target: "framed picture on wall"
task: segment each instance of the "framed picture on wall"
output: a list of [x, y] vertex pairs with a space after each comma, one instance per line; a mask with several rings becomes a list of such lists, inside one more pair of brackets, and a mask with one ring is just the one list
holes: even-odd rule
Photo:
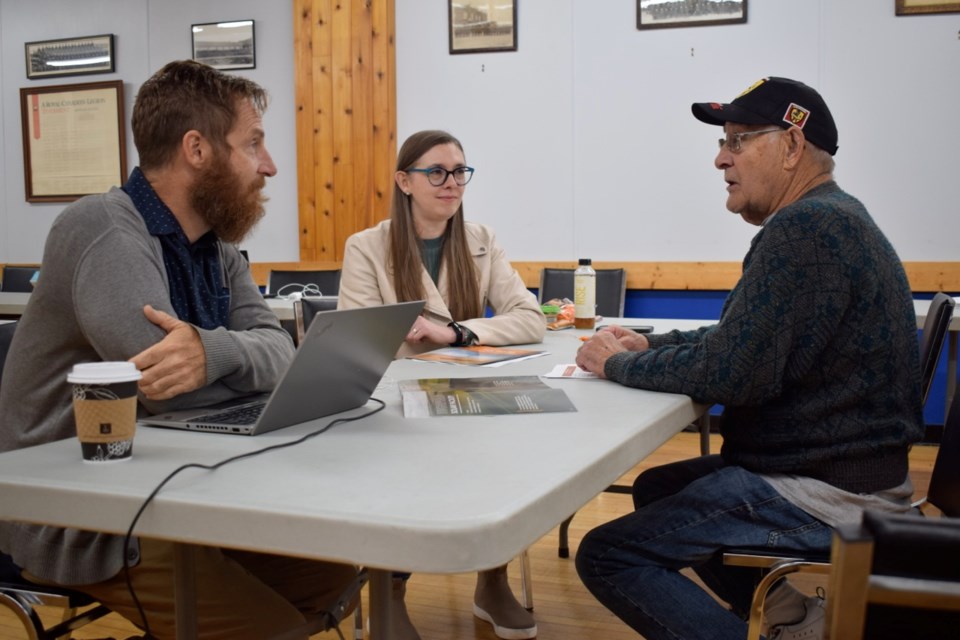
[[114, 34], [100, 35], [25, 43], [26, 77], [31, 80], [50, 77], [104, 73], [109, 73], [115, 71], [114, 46]]
[[193, 60], [204, 63], [220, 70], [256, 68], [255, 49], [254, 20], [239, 20], [233, 21], [192, 25]]
[[711, 0], [706, 2], [689, 0], [637, 0], [637, 29], [649, 29], [719, 25], [745, 23], [747, 19], [747, 0]]
[[896, 15], [928, 14], [945, 13], [960, 13], [960, 2], [953, 0], [896, 0], [895, 5], [895, 11]]
[[112, 186], [121, 186], [126, 176], [123, 82], [114, 81], [20, 89], [26, 201], [31, 202], [70, 202], [84, 195], [107, 192]]
[[504, 51], [517, 51], [517, 0], [448, 0], [449, 50], [451, 54]]

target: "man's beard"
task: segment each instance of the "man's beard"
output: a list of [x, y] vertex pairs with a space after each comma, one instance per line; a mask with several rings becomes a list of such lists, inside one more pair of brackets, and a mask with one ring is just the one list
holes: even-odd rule
[[221, 154], [208, 169], [203, 170], [196, 180], [191, 195], [191, 203], [193, 208], [207, 223], [220, 240], [231, 243], [238, 243], [244, 239], [265, 214], [264, 204], [268, 199], [261, 193], [266, 181], [262, 174], [251, 184], [244, 186], [225, 158]]

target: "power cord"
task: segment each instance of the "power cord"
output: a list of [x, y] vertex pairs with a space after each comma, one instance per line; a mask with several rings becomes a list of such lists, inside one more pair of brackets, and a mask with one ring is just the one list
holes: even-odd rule
[[[299, 299], [308, 296], [323, 296], [323, 293], [315, 283], [302, 284], [300, 283], [289, 283], [280, 287], [275, 294], [279, 297], [289, 299]], [[281, 292], [291, 287], [299, 287], [300, 289], [296, 291], [292, 291], [285, 294]]]
[[[129, 556], [127, 552], [133, 536], [134, 528], [147, 507], [166, 484], [184, 470], [194, 468], [213, 471], [233, 462], [252, 457], [276, 450], [295, 446], [324, 433], [336, 425], [361, 420], [380, 412], [385, 408], [385, 402], [377, 398], [369, 398], [380, 406], [358, 416], [337, 418], [318, 430], [309, 433], [293, 441], [275, 444], [256, 450], [233, 456], [211, 465], [196, 463], [190, 463], [183, 465], [172, 472], [158, 484], [143, 502], [134, 517], [124, 537], [123, 552], [123, 566], [126, 585], [143, 624], [143, 629], [146, 638], [152, 638], [147, 616], [135, 591], [130, 573]], [[338, 627], [336, 632], [340, 634]]]

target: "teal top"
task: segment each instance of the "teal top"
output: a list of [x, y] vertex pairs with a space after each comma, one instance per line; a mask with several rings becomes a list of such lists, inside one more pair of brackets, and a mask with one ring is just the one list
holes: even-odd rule
[[444, 238], [441, 236], [437, 238], [422, 240], [422, 260], [425, 267], [435, 285], [438, 284], [441, 258]]

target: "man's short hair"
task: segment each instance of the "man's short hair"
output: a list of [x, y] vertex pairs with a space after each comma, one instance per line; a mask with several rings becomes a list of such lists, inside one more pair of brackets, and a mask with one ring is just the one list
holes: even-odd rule
[[162, 167], [171, 161], [185, 134], [192, 130], [198, 131], [217, 148], [226, 147], [226, 137], [236, 121], [238, 104], [248, 99], [260, 114], [266, 109], [267, 92], [253, 81], [221, 72], [207, 65], [190, 60], [169, 62], [141, 86], [135, 101], [132, 119], [132, 128], [141, 168], [146, 170]]

